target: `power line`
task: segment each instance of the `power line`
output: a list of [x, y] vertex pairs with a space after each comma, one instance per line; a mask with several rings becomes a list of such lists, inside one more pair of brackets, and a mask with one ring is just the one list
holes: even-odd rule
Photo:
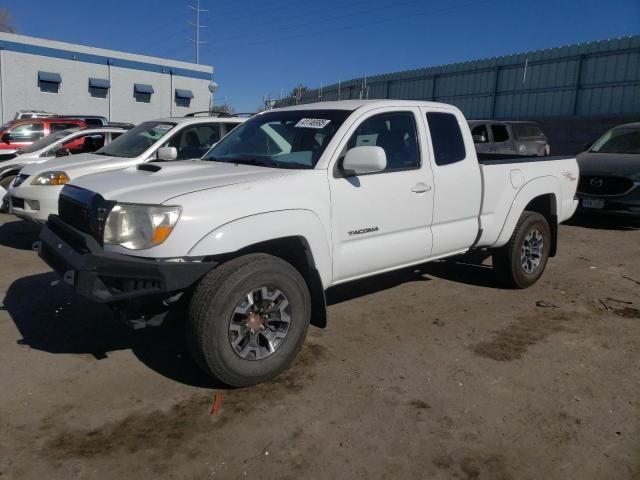
[[[428, 15], [435, 15], [455, 10], [486, 3], [494, 2], [496, 0], [476, 0], [471, 2], [449, 7], [422, 12], [410, 13], [368, 22], [313, 31], [272, 39], [266, 39], [254, 42], [248, 42], [240, 45], [236, 42], [213, 44], [217, 47], [223, 47], [231, 49], [236, 48], [243, 48], [258, 45], [262, 45], [276, 43], [283, 41], [327, 33], [365, 27], [404, 19], [410, 17], [411, 18]], [[415, 0], [405, 3], [415, 3]]]
[[[274, 22], [270, 22], [266, 24], [263, 22], [248, 25], [244, 25], [235, 29], [233, 33], [250, 29], [254, 29], [261, 26], [269, 29], [273, 28], [274, 24], [285, 23], [285, 24], [291, 20], [300, 18], [315, 17], [310, 21], [291, 25], [287, 24], [285, 28], [290, 29], [311, 25], [314, 25], [353, 16], [355, 12], [344, 13], [344, 9], [348, 10], [363, 4], [371, 5], [371, 0], [362, 0], [351, 2], [343, 7], [341, 14], [325, 18], [316, 18], [318, 14], [330, 13], [335, 12], [335, 9], [317, 9], [310, 11], [287, 17], [280, 18]], [[412, 4], [425, 2], [423, 0], [411, 0], [407, 2], [395, 2], [390, 5], [385, 5], [369, 8], [363, 13], [367, 14], [378, 11], [406, 6]]]
[[[273, 3], [266, 8], [260, 9], [252, 9], [250, 14], [245, 14], [228, 17], [224, 18], [224, 23], [226, 24], [240, 20], [251, 18], [292, 8], [290, 0], [285, 0], [282, 2], [275, 2], [275, 9]], [[218, 19], [223, 17], [216, 9]], [[283, 4], [278, 6], [278, 3], [282, 3]]]

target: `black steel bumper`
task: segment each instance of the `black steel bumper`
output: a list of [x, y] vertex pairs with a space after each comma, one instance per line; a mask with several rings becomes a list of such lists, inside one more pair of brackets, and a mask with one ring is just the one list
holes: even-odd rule
[[52, 214], [42, 230], [40, 236], [39, 256], [81, 295], [100, 303], [115, 302], [152, 297], [162, 297], [185, 290], [196, 282], [217, 265], [211, 262], [168, 262], [105, 252], [100, 244], [93, 237], [71, 226]]

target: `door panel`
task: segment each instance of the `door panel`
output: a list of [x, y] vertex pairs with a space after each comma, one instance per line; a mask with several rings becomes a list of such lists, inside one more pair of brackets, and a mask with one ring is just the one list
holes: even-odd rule
[[344, 153], [356, 146], [378, 146], [384, 149], [387, 156], [387, 169], [379, 173], [338, 178], [333, 173], [337, 169], [329, 168], [332, 209], [334, 283], [421, 261], [429, 257], [432, 243], [430, 226], [433, 206], [433, 184], [428, 162], [420, 152], [420, 146], [424, 141], [423, 126], [416, 122], [417, 111], [404, 109], [380, 114], [366, 114], [359, 120], [346, 137], [348, 141], [341, 147]]
[[478, 233], [482, 194], [481, 174], [473, 142], [466, 122], [460, 111], [434, 107], [421, 107], [422, 112], [430, 132], [432, 150], [429, 155], [433, 160], [432, 168], [435, 185], [433, 220], [432, 224], [433, 242], [432, 257], [441, 256], [466, 250], [472, 245]]

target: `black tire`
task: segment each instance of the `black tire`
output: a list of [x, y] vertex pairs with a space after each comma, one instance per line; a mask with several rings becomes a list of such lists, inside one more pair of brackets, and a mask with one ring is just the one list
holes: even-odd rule
[[[194, 360], [204, 372], [230, 386], [245, 387], [270, 380], [289, 367], [301, 348], [307, 333], [311, 314], [311, 299], [305, 280], [292, 265], [276, 257], [265, 254], [251, 254], [231, 260], [213, 270], [201, 280], [194, 293], [188, 308], [187, 342]], [[290, 322], [286, 336], [276, 350], [265, 358], [257, 360], [242, 358], [231, 346], [229, 327], [235, 309], [248, 293], [263, 286], [279, 289], [287, 297], [290, 307]]]
[[[549, 257], [551, 242], [551, 231], [547, 219], [541, 214], [525, 210], [521, 216], [508, 243], [503, 247], [493, 252], [493, 267], [501, 284], [508, 288], [525, 289], [537, 282], [544, 272]], [[542, 239], [542, 244], [538, 265], [528, 273], [523, 265], [522, 257], [525, 241], [530, 233], [535, 231], [540, 232]], [[532, 268], [529, 263], [528, 268]]]
[[15, 174], [10, 174], [0, 180], [0, 186], [6, 190], [8, 191], [10, 185], [16, 176]]

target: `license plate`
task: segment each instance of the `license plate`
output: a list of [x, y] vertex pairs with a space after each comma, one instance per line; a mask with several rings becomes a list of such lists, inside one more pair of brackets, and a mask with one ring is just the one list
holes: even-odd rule
[[605, 205], [605, 204], [604, 200], [596, 199], [583, 199], [583, 207], [586, 208], [599, 209], [603, 209]]

